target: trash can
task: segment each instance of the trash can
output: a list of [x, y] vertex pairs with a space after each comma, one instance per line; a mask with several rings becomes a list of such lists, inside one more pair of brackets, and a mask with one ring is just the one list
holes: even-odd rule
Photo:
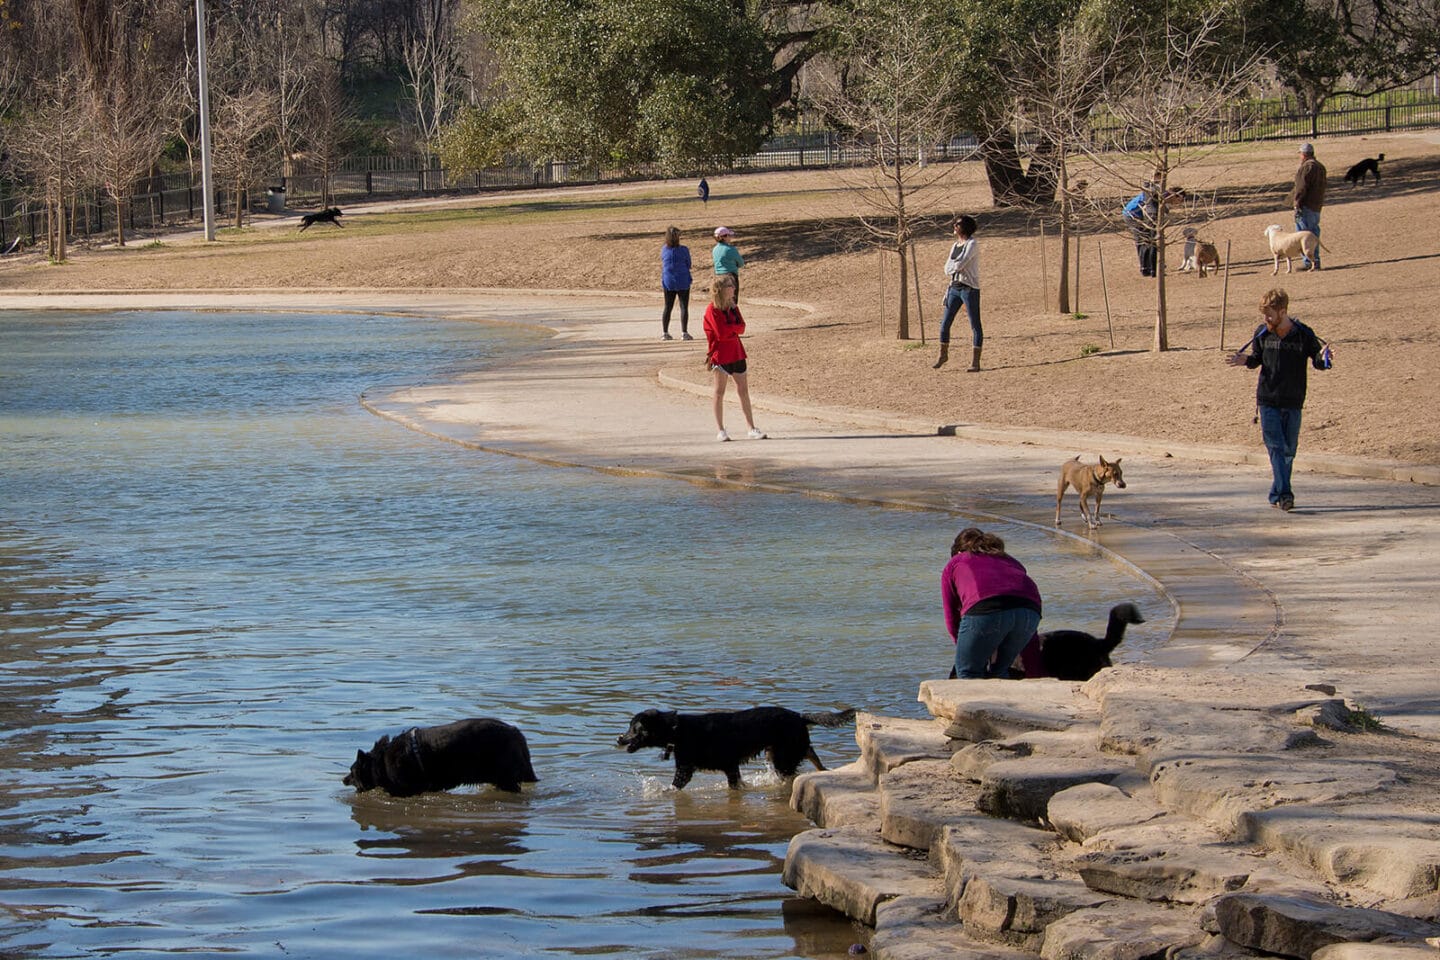
[[278, 187], [270, 187], [267, 192], [267, 212], [274, 214], [279, 214], [284, 212], [285, 208], [285, 189], [282, 185]]

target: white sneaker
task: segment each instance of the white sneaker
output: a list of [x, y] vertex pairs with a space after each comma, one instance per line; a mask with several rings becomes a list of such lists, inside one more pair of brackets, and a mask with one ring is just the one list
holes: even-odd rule
[[751, 428], [747, 435], [750, 440], [757, 440], [766, 439], [767, 435], [762, 431], [757, 428]]
[[727, 432], [722, 428], [718, 433], [716, 439], [719, 442], [729, 442], [731, 439]]
[[694, 337], [687, 332], [683, 332], [681, 339], [685, 341], [693, 341]]
[[670, 341], [675, 338], [667, 332], [662, 334], [662, 341]]

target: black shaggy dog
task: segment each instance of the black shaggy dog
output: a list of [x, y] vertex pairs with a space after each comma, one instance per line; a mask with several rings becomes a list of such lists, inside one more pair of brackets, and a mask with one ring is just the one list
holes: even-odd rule
[[1375, 158], [1367, 158], [1360, 161], [1349, 168], [1344, 178], [1346, 182], [1352, 185], [1363, 183], [1367, 173], [1373, 175], [1376, 185], [1381, 181], [1378, 164], [1386, 158], [1382, 152]]
[[1102, 669], [1113, 665], [1109, 655], [1122, 642], [1127, 625], [1146, 622], [1134, 603], [1122, 603], [1111, 608], [1105, 637], [1099, 638], [1079, 630], [1059, 630], [1039, 633], [1021, 653], [1025, 677], [1051, 677], [1063, 680], [1078, 681], [1089, 680]]
[[444, 791], [463, 784], [489, 783], [504, 791], [519, 792], [521, 783], [536, 783], [527, 743], [520, 729], [497, 719], [473, 718], [433, 727], [411, 728], [393, 738], [383, 735], [368, 752], [359, 750], [343, 784], [356, 787], [357, 793], [380, 787], [392, 796], [405, 797], [433, 791]]
[[317, 212], [302, 215], [299, 231], [303, 231], [314, 224], [325, 222], [343, 228], [343, 224], [338, 220], [343, 214], [339, 208], [330, 207]]
[[731, 789], [741, 788], [740, 765], [764, 752], [777, 772], [784, 777], [794, 776], [802, 760], [808, 759], [819, 769], [825, 769], [811, 746], [808, 728], [811, 724], [835, 727], [854, 720], [853, 708], [833, 713], [800, 713], [784, 708], [771, 706], [728, 712], [689, 714], [651, 709], [635, 714], [626, 732], [618, 737], [617, 745], [632, 753], [647, 747], [662, 748], [662, 760], [673, 754], [676, 770], [672, 784], [682, 790], [699, 769], [724, 772]]

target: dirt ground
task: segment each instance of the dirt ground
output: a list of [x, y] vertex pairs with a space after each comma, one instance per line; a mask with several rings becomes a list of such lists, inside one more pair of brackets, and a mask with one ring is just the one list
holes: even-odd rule
[[[1238, 348], [1256, 327], [1260, 294], [1278, 284], [1291, 294], [1291, 310], [1334, 346], [1335, 369], [1312, 374], [1300, 449], [1432, 464], [1440, 463], [1440, 317], [1430, 311], [1440, 298], [1440, 131], [1316, 141], [1317, 157], [1329, 167], [1330, 189], [1322, 220], [1325, 270], [1274, 277], [1263, 233], [1266, 224], [1293, 225], [1285, 198], [1298, 161], [1295, 142], [1226, 148], [1179, 172], [1178, 182], [1206, 196], [1218, 195], [1223, 216], [1201, 226], [1201, 236], [1230, 251], [1229, 278], [1178, 273], [1179, 248], [1171, 248], [1168, 273], [1170, 350], [1154, 352], [1155, 280], [1140, 278], [1132, 244], [1117, 226], [1094, 221], [1082, 239], [1078, 293], [1069, 314], [1054, 311], [1058, 247], [1048, 239], [1049, 310], [1043, 296], [1039, 224], [1024, 211], [994, 209], [978, 163], [953, 165], [947, 193], [920, 209], [929, 216], [919, 249], [923, 319], [912, 310], [910, 341], [895, 338], [896, 282], [893, 257], [882, 282], [882, 254], [861, 247], [853, 218], [863, 205], [850, 183], [831, 171], [711, 177], [712, 200], [702, 208], [690, 182], [676, 181], [347, 208], [347, 228], [293, 229], [294, 218], [223, 234], [215, 245], [180, 236], [132, 239], [128, 247], [76, 248], [69, 263], [54, 267], [33, 253], [0, 259], [0, 290], [110, 290], [494, 287], [655, 291], [653, 310], [659, 335], [658, 249], [665, 226], [678, 224], [699, 265], [707, 263], [715, 225], [731, 226], [744, 258], [742, 301], [798, 301], [814, 308], [801, 319], [751, 324], [752, 388], [757, 394], [892, 412], [947, 423], [982, 423], [1088, 431], [1191, 443], [1259, 445], [1258, 427], [1252, 425], [1255, 373], [1223, 365], [1221, 299], [1227, 299], [1224, 346]], [[951, 364], [933, 371], [950, 215], [970, 211], [980, 223], [984, 372], [968, 374], [968, 324], [958, 319]], [[1350, 163], [1384, 152], [1382, 184], [1351, 187], [1342, 178]], [[705, 301], [697, 284], [695, 330]], [[1113, 210], [1119, 195], [1097, 204]]]

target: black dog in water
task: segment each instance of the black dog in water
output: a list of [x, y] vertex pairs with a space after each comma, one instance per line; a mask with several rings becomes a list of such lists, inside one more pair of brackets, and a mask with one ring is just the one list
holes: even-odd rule
[[1022, 652], [1020, 659], [1026, 677], [1051, 677], [1063, 680], [1078, 681], [1089, 680], [1102, 669], [1113, 665], [1109, 655], [1122, 642], [1127, 625], [1146, 622], [1134, 603], [1122, 603], [1111, 608], [1105, 637], [1099, 638], [1079, 630], [1061, 630], [1039, 633]]
[[837, 726], [854, 720], [855, 710], [849, 709], [833, 713], [799, 713], [782, 707], [761, 707], [738, 711], [688, 714], [652, 709], [635, 714], [626, 733], [617, 738], [617, 745], [632, 753], [647, 747], [662, 748], [662, 759], [674, 756], [676, 771], [672, 786], [682, 790], [699, 769], [724, 772], [731, 789], [741, 788], [739, 766], [765, 752], [777, 772], [784, 777], [794, 776], [801, 761], [808, 758], [818, 769], [825, 769], [811, 746], [808, 725]]
[[519, 792], [521, 783], [536, 783], [527, 743], [521, 731], [506, 722], [488, 718], [473, 718], [433, 727], [408, 729], [394, 738], [382, 736], [369, 752], [359, 751], [343, 783], [363, 792], [377, 787], [396, 797], [406, 797], [426, 792], [447, 790], [463, 784], [489, 783], [504, 791]]
[[327, 222], [343, 229], [343, 224], [338, 220], [343, 214], [339, 208], [330, 207], [317, 212], [302, 215], [299, 231], [303, 232], [309, 227], [317, 223]]

